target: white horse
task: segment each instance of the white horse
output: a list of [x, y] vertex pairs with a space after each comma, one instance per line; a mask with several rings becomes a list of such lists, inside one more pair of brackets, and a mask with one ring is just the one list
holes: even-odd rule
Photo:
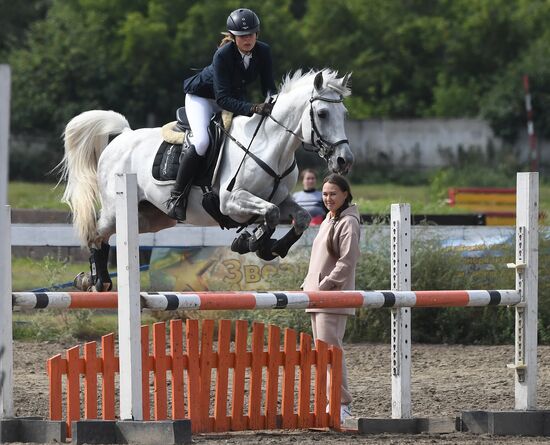
[[[310, 215], [292, 199], [291, 193], [297, 181], [298, 171], [295, 162], [295, 153], [302, 143], [310, 144], [327, 161], [328, 169], [334, 173], [347, 174], [353, 162], [353, 156], [345, 134], [344, 123], [346, 112], [342, 99], [351, 93], [348, 84], [348, 75], [338, 79], [336, 71], [325, 69], [321, 71], [298, 72], [285, 77], [270, 118], [238, 116], [233, 119], [230, 136], [226, 138], [212, 188], [219, 194], [221, 212], [239, 223], [245, 224], [255, 217], [262, 223], [253, 235], [244, 231], [231, 248], [240, 253], [256, 251], [259, 256], [268, 260], [278, 255], [284, 256], [309, 225]], [[140, 233], [155, 232], [175, 225], [176, 221], [166, 215], [166, 202], [170, 195], [172, 183], [160, 184], [152, 179], [153, 159], [162, 141], [161, 128], [147, 128], [132, 130], [124, 116], [113, 111], [91, 110], [74, 117], [67, 125], [64, 133], [65, 155], [59, 166], [61, 170], [61, 179], [67, 182], [62, 200], [72, 209], [73, 224], [83, 245], [90, 248], [91, 275], [81, 274], [74, 284], [83, 289], [103, 291], [112, 288], [107, 266], [110, 236], [115, 233], [115, 173], [137, 173]], [[200, 188], [194, 186], [189, 193], [186, 223], [203, 226], [219, 224], [201, 207], [202, 193]], [[292, 217], [294, 227], [279, 241], [269, 239], [282, 215]], [[248, 146], [256, 130], [257, 134], [252, 142], [249, 154], [245, 156], [242, 146]], [[109, 143], [109, 136], [119, 134]]]

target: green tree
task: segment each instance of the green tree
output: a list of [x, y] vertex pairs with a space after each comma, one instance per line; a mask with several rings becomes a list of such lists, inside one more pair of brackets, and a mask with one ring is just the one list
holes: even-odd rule
[[514, 141], [520, 131], [526, 128], [527, 118], [524, 99], [525, 95], [522, 79], [524, 74], [529, 76], [535, 130], [538, 136], [550, 137], [550, 115], [547, 111], [550, 107], [550, 48], [548, 44], [550, 37], [550, 32], [545, 31], [540, 38], [533, 42], [519, 60], [515, 61], [502, 75], [497, 78], [492, 86], [482, 98], [480, 106], [482, 116], [488, 119], [496, 133], [507, 141]]
[[10, 50], [19, 47], [24, 40], [27, 31], [31, 24], [36, 21], [45, 17], [51, 0], [30, 0], [22, 2], [16, 2], [5, 0], [0, 0], [0, 11], [3, 11], [0, 15], [0, 60], [3, 64], [7, 60], [7, 56]]
[[[183, 103], [182, 81], [193, 73], [192, 68], [201, 68], [209, 64], [220, 40], [227, 14], [239, 6], [234, 0], [196, 2], [188, 0], [108, 0], [54, 0], [46, 18], [32, 25], [25, 47], [12, 51], [10, 58], [14, 73], [13, 102], [13, 127], [15, 131], [39, 130], [58, 135], [71, 117], [85, 110], [94, 108], [113, 109], [127, 115], [133, 127], [145, 126], [151, 116], [155, 125], [171, 120], [175, 109]], [[297, 35], [295, 20], [290, 12], [290, 1], [278, 2], [272, 0], [267, 2], [253, 1], [251, 7], [255, 8], [262, 18], [262, 38], [273, 39], [273, 51], [278, 62], [275, 67], [277, 77], [294, 67], [299, 56], [289, 57], [303, 46]]]
[[119, 60], [119, 46], [114, 39], [110, 39], [113, 34], [104, 28], [103, 17], [99, 14], [89, 14], [76, 2], [54, 1], [46, 19], [33, 24], [25, 47], [11, 53], [10, 60], [13, 70], [12, 106], [13, 110], [13, 127], [15, 131], [38, 130], [58, 135], [66, 122], [73, 116], [87, 109], [98, 108], [116, 108], [126, 91], [123, 73]]
[[442, 49], [442, 40], [435, 35], [446, 25], [437, 14], [438, 9], [426, 8], [426, 2], [416, 1], [390, 0], [383, 2], [366, 2], [359, 0], [336, 0], [329, 4], [322, 2], [310, 2], [304, 21], [304, 32], [312, 58], [344, 71], [353, 71], [353, 95], [349, 101], [352, 118], [362, 118], [376, 116], [421, 116], [431, 103], [433, 78], [437, 70], [437, 61]]
[[[352, 71], [353, 95], [345, 101], [352, 118], [390, 117], [483, 116], [490, 121], [498, 135], [512, 140], [525, 124], [521, 75], [530, 74], [537, 133], [546, 135], [550, 130], [547, 117], [549, 73], [546, 24], [550, 21], [550, 3], [546, 0], [441, 0], [437, 1], [413, 0], [250, 0], [246, 5], [259, 13], [262, 22], [260, 38], [272, 46], [276, 82], [286, 73], [298, 69], [330, 67], [343, 73]], [[162, 123], [172, 119], [175, 108], [183, 103], [182, 81], [193, 73], [193, 69], [208, 65], [224, 31], [227, 13], [243, 5], [236, 0], [35, 0], [14, 5], [0, 20], [0, 58], [5, 53], [13, 69], [13, 127], [14, 132], [39, 131], [57, 137], [72, 116], [91, 108], [114, 109], [126, 115], [134, 127]], [[260, 99], [257, 88], [251, 98]]]

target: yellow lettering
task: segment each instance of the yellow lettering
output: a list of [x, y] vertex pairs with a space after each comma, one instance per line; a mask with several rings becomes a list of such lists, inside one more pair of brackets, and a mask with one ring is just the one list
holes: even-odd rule
[[259, 282], [261, 278], [260, 271], [259, 267], [255, 265], [245, 265], [244, 268], [245, 283], [254, 283]]
[[227, 276], [223, 277], [223, 281], [227, 283], [233, 284], [237, 284], [242, 280], [243, 276], [240, 267], [241, 265], [239, 260], [233, 259], [228, 260], [224, 260], [222, 264], [226, 267], [227, 272]]

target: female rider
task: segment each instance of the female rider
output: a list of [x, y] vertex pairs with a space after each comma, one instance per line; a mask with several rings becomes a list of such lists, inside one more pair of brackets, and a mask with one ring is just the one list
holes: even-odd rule
[[212, 115], [222, 109], [229, 111], [236, 115], [244, 115], [251, 116], [255, 113], [268, 116], [273, 106], [271, 103], [252, 104], [246, 100], [246, 86], [260, 77], [262, 93], [266, 96], [276, 93], [272, 70], [272, 60], [270, 47], [266, 43], [256, 40], [260, 27], [260, 20], [252, 10], [241, 8], [232, 12], [227, 19], [228, 37], [224, 38], [214, 55], [212, 63], [195, 75], [184, 81], [185, 102], [186, 112], [192, 133], [190, 137], [191, 145], [181, 160], [175, 184], [167, 204], [167, 212], [170, 217], [184, 221], [187, 195], [199, 164], [205, 155], [209, 145], [208, 127]]

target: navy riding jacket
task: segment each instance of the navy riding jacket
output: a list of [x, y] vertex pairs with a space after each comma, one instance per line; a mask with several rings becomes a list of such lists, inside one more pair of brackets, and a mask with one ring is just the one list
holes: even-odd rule
[[214, 99], [221, 108], [232, 112], [236, 115], [251, 115], [250, 109], [253, 104], [248, 101], [246, 95], [246, 86], [260, 77], [262, 93], [266, 96], [277, 92], [272, 73], [272, 60], [270, 46], [258, 40], [252, 50], [252, 57], [246, 70], [241, 55], [235, 43], [230, 42], [217, 49], [211, 65], [207, 66], [198, 73], [184, 81], [184, 92], [207, 98]]

